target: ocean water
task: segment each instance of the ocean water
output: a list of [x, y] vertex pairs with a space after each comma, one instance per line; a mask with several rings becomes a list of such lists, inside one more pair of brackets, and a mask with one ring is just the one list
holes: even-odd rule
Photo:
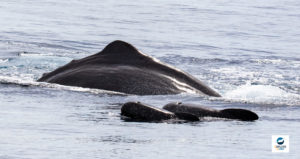
[[[300, 1], [296, 0], [250, 0], [205, 0], [201, 1], [191, 0], [181, 1], [177, 0], [153, 1], [105, 0], [101, 1], [83, 0], [71, 0], [67, 1], [51, 0], [44, 1], [30, 0], [1, 0], [0, 5], [0, 159], [55, 158], [167, 158], [262, 158], [300, 158], [300, 80]], [[173, 65], [191, 74], [204, 82], [221, 94], [221, 98], [204, 97], [194, 94], [185, 93], [176, 95], [152, 96], [121, 95], [117, 93], [94, 89], [90, 89], [35, 82], [43, 73], [48, 72], [71, 61], [99, 52], [110, 42], [117, 39], [129, 42], [146, 54], [157, 58], [163, 62]], [[179, 101], [204, 105], [218, 109], [231, 108], [249, 109], [257, 113], [261, 118], [254, 122], [247, 122], [209, 118], [200, 122], [184, 123], [160, 123], [126, 122], [120, 118], [120, 109], [123, 102], [139, 101], [159, 107], [171, 102]], [[271, 135], [290, 135], [290, 153], [272, 153]]]

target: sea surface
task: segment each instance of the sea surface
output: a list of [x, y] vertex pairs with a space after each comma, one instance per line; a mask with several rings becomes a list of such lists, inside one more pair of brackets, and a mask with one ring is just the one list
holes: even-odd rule
[[[286, 158], [295, 159], [300, 158], [300, 10], [300, 0], [184, 0], [154, 0], [150, 1], [106, 0], [99, 1], [89, 0], [0, 0], [0, 159], [60, 159], [133, 158], [159, 159], [172, 158], [207, 158], [254, 159]], [[43, 74], [66, 64], [72, 60], [88, 56], [100, 51], [108, 44], [116, 39], [129, 42], [144, 53], [185, 71], [201, 80], [221, 94], [221, 98], [204, 97], [196, 94], [185, 93], [176, 95], [139, 96], [133, 95], [123, 95], [102, 90], [72, 87], [35, 82]], [[261, 119], [253, 122], [207, 118], [200, 122], [182, 123], [167, 123], [127, 122], [121, 119], [120, 112], [121, 105], [129, 101], [139, 101], [159, 107], [171, 102], [178, 101], [203, 105], [218, 109], [233, 108], [248, 109], [257, 113]], [[272, 153], [272, 135], [289, 135], [289, 153]]]

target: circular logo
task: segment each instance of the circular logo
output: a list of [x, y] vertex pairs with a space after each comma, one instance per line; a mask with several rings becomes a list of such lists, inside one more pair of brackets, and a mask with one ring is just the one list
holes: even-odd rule
[[278, 137], [277, 139], [277, 143], [280, 145], [282, 145], [284, 143], [284, 139], [282, 137]]

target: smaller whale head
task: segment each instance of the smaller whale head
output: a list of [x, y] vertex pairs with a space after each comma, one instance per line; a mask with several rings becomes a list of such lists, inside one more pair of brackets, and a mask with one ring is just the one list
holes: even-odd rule
[[142, 102], [128, 102], [124, 104], [121, 109], [121, 115], [134, 119], [146, 121], [156, 121], [167, 120], [175, 117], [176, 116], [172, 113], [166, 110], [155, 107], [141, 103]]

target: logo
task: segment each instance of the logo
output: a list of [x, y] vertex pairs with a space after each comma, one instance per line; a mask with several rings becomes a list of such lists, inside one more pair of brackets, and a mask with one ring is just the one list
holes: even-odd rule
[[272, 135], [272, 152], [289, 152], [289, 136], [287, 135]]
[[282, 145], [284, 143], [284, 139], [282, 137], [278, 137], [277, 140], [277, 144]]

